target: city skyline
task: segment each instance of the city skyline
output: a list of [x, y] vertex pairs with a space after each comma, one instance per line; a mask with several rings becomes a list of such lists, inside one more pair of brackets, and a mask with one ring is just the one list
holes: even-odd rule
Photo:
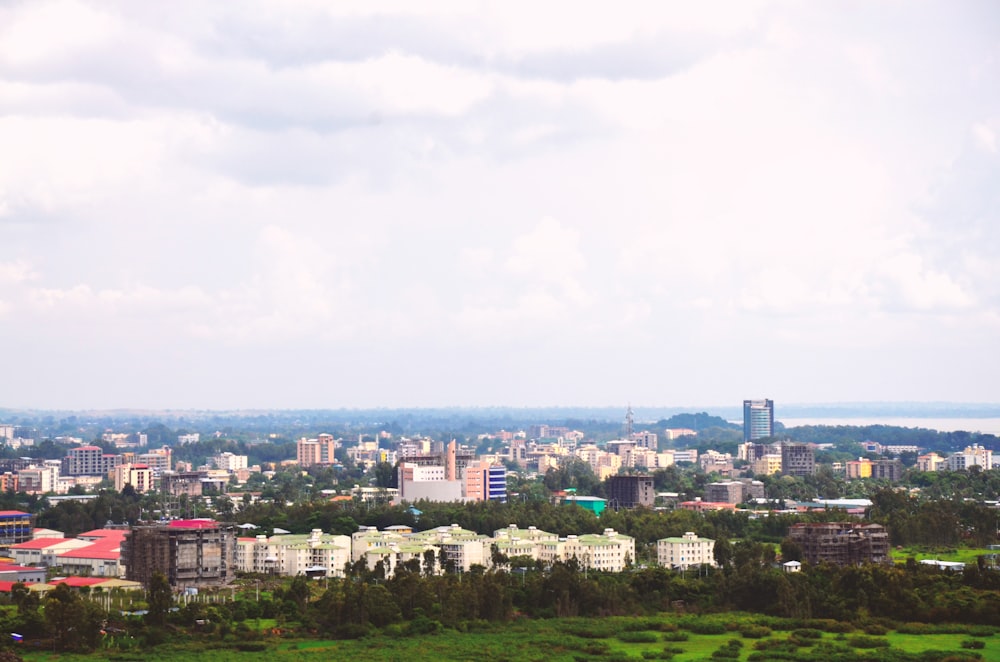
[[40, 409], [284, 409], [481, 406], [604, 406], [621, 402], [737, 404], [759, 393], [780, 403], [911, 402], [1000, 403], [1000, 222], [1000, 87], [1000, 8], [989, 2], [942, 4], [633, 3], [607, 8], [565, 3], [528, 8], [507, 4], [160, 4], [45, 1], [4, 3], [0, 10], [0, 336], [6, 378], [0, 382], [0, 407]]

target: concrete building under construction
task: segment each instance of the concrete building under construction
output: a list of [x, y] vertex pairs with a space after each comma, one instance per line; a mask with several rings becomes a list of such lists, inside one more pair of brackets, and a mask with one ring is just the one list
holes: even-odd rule
[[642, 506], [649, 507], [654, 506], [655, 497], [654, 482], [652, 477], [647, 475], [621, 475], [608, 477], [606, 482], [609, 505], [613, 508], [633, 508]]
[[789, 530], [789, 537], [803, 549], [803, 560], [813, 564], [825, 562], [840, 566], [855, 565], [866, 563], [890, 563], [890, 547], [888, 533], [882, 525], [857, 522], [833, 522], [829, 523], [794, 523]]
[[236, 569], [234, 561], [236, 537], [232, 527], [209, 520], [195, 519], [190, 520], [175, 520], [163, 525], [134, 527], [127, 535], [121, 547], [122, 560], [126, 569], [126, 579], [141, 582], [147, 586], [154, 573], [163, 572], [173, 589], [224, 584], [232, 580]]

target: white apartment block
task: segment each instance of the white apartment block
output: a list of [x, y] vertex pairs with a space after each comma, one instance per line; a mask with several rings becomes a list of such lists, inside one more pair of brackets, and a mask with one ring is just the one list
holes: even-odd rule
[[658, 562], [661, 566], [682, 569], [699, 566], [703, 564], [715, 566], [714, 551], [714, 540], [699, 537], [693, 532], [687, 532], [681, 537], [673, 537], [657, 540], [657, 556]]
[[177, 440], [180, 445], [195, 443], [199, 443], [200, 439], [200, 433], [191, 433], [189, 434], [183, 434], [179, 435]]
[[212, 461], [214, 468], [231, 472], [235, 472], [239, 470], [248, 468], [248, 456], [244, 455], [237, 455], [230, 452], [224, 452], [217, 455], [213, 456]]
[[538, 543], [538, 559], [548, 564], [552, 564], [558, 561], [565, 562], [575, 558], [581, 568], [614, 572], [623, 571], [627, 564], [635, 561], [635, 543], [634, 538], [620, 534], [612, 529], [607, 529], [601, 534], [571, 535], [555, 541], [542, 541]]
[[946, 463], [947, 469], [953, 471], [966, 470], [973, 466], [979, 466], [983, 471], [993, 469], [992, 452], [988, 449], [976, 444], [970, 447], [967, 447], [961, 452], [954, 453], [947, 458]]
[[61, 462], [57, 460], [45, 462], [41, 465], [34, 465], [18, 471], [19, 490], [29, 494], [63, 493], [59, 485]]
[[391, 578], [395, 573], [398, 566], [415, 560], [419, 562], [421, 571], [424, 572], [424, 555], [429, 551], [433, 554], [435, 571], [441, 572], [437, 566], [438, 560], [438, 548], [420, 542], [408, 542], [398, 543], [392, 542], [389, 546], [376, 548], [369, 551], [364, 555], [368, 569], [374, 572], [380, 563], [384, 570], [386, 578]]
[[455, 524], [411, 534], [409, 540], [438, 548], [444, 553], [446, 560], [451, 562], [457, 570], [468, 572], [473, 565], [489, 566], [491, 562], [491, 551], [492, 539], [468, 530], [463, 529]]
[[698, 460], [698, 453], [697, 449], [679, 449], [674, 451], [674, 462], [687, 462], [696, 463]]
[[517, 542], [526, 541], [534, 543], [544, 541], [557, 541], [559, 535], [552, 533], [540, 530], [533, 526], [530, 526], [526, 529], [521, 529], [515, 524], [511, 524], [507, 528], [496, 530], [493, 535], [493, 540], [498, 543], [501, 542]]
[[310, 534], [296, 535], [278, 535], [268, 538], [262, 535], [251, 538], [241, 538], [237, 541], [235, 560], [238, 571], [246, 572], [292, 576], [309, 574], [331, 577], [343, 577], [345, 566], [351, 559], [351, 540], [348, 536], [324, 534], [320, 529], [313, 529]]
[[388, 530], [380, 531], [375, 527], [361, 526], [358, 531], [351, 535], [351, 560], [355, 562], [366, 557], [370, 551], [389, 547], [393, 544], [402, 544], [407, 541], [402, 532], [398, 530]]

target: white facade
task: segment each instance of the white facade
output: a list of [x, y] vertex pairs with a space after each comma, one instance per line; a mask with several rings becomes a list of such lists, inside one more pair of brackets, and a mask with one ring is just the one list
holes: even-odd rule
[[966, 470], [973, 466], [979, 466], [983, 471], [993, 469], [992, 453], [990, 450], [977, 444], [970, 447], [966, 447], [963, 451], [950, 455], [946, 460], [948, 470], [955, 471]]
[[698, 537], [694, 532], [686, 532], [681, 538], [674, 537], [657, 540], [657, 555], [658, 563], [662, 566], [682, 569], [699, 566], [703, 564], [715, 566], [714, 551], [715, 540]]
[[543, 541], [538, 543], [538, 559], [546, 563], [565, 562], [575, 558], [581, 568], [614, 572], [624, 571], [626, 565], [635, 561], [635, 542], [633, 538], [619, 534], [612, 529], [605, 529], [604, 534], [590, 534], [579, 536], [571, 535], [556, 541]]
[[248, 468], [248, 456], [244, 455], [237, 455], [230, 452], [224, 452], [214, 456], [212, 461], [214, 468], [230, 472], [234, 472], [239, 470]]
[[254, 538], [242, 538], [237, 541], [235, 560], [238, 571], [245, 572], [294, 576], [309, 573], [333, 577], [343, 577], [346, 563], [350, 561], [351, 540], [348, 536], [323, 534], [321, 530], [315, 529], [309, 534], [300, 535], [258, 536]]

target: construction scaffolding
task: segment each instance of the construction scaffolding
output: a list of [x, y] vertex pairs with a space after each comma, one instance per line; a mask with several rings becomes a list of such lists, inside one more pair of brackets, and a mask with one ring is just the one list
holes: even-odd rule
[[840, 566], [855, 565], [866, 563], [890, 563], [889, 552], [890, 548], [888, 534], [883, 526], [876, 524], [868, 524], [857, 522], [837, 522], [835, 523], [800, 523], [792, 525], [788, 536], [803, 549], [803, 559], [811, 564], [828, 563]]

